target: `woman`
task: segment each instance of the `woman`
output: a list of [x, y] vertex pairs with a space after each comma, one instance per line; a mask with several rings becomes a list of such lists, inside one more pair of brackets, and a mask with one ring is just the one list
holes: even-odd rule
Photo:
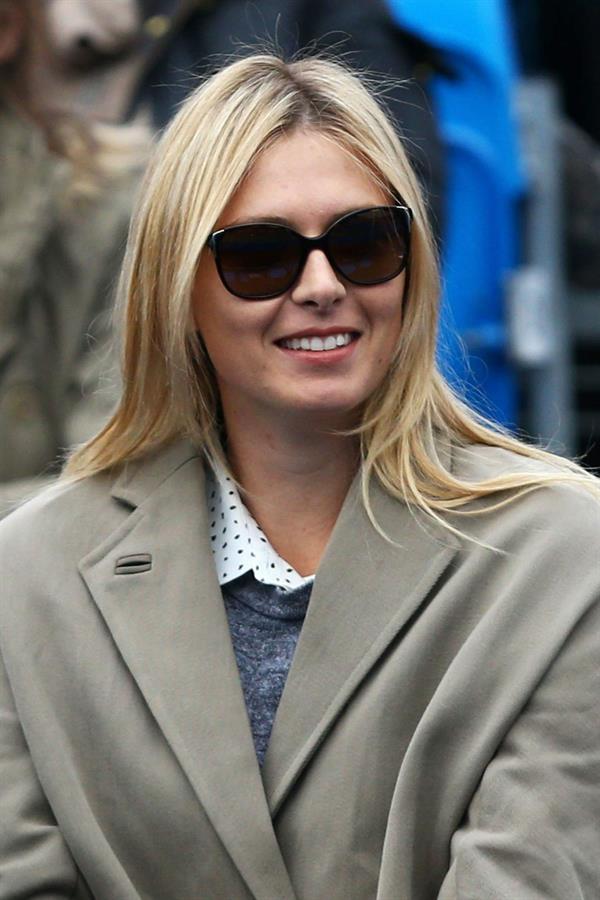
[[97, 392], [106, 364], [109, 328], [107, 307], [122, 257], [133, 199], [141, 172], [141, 158], [147, 155], [149, 140], [139, 130], [112, 128], [109, 133], [48, 108], [47, 96], [32, 96], [30, 61], [45, 26], [40, 5], [23, 0], [0, 0], [0, 289], [0, 517], [16, 501], [33, 492], [39, 484], [36, 475], [56, 471], [64, 448], [95, 433], [111, 412], [118, 395], [105, 377]]
[[437, 900], [591, 898], [599, 882], [600, 763], [597, 574], [600, 515], [597, 483], [575, 466], [489, 429], [455, 399], [434, 367], [437, 277], [419, 189], [386, 116], [358, 79], [333, 63], [311, 58], [290, 64], [259, 54], [221, 70], [187, 101], [162, 139], [142, 193], [121, 284], [126, 310], [122, 402], [107, 427], [69, 461], [65, 483], [9, 516], [0, 529], [3, 582], [0, 629], [2, 651], [0, 892], [3, 897], [200, 898]]

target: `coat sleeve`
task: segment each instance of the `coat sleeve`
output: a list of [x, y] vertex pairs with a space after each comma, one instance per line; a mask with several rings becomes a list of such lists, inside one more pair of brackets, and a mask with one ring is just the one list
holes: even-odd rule
[[507, 735], [485, 771], [461, 827], [454, 834], [451, 845], [451, 864], [437, 900], [598, 900], [600, 879], [600, 604], [596, 604], [578, 623]]
[[78, 872], [57, 826], [36, 774], [19, 720], [3, 661], [0, 661], [0, 897], [4, 900], [57, 900], [74, 897], [78, 886]]

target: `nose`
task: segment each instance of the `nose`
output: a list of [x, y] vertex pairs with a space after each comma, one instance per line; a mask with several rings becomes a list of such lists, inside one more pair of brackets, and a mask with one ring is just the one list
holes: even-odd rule
[[309, 305], [322, 309], [326, 309], [340, 302], [346, 296], [346, 289], [341, 279], [332, 267], [323, 251], [318, 249], [313, 249], [309, 253], [302, 271], [291, 292], [291, 300], [300, 305]]

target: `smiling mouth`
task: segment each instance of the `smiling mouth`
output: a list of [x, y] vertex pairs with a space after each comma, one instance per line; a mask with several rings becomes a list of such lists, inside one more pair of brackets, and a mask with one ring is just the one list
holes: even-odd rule
[[285, 339], [275, 342], [280, 346], [289, 350], [300, 350], [318, 352], [335, 350], [348, 345], [359, 338], [358, 332], [341, 332], [336, 334], [331, 334], [324, 337], [316, 336], [307, 336]]

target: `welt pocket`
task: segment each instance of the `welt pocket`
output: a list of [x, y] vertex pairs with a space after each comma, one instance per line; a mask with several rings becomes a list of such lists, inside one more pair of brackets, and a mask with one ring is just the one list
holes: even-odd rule
[[152, 566], [152, 556], [148, 553], [132, 554], [118, 558], [115, 564], [114, 574], [119, 575], [139, 574], [151, 570]]

